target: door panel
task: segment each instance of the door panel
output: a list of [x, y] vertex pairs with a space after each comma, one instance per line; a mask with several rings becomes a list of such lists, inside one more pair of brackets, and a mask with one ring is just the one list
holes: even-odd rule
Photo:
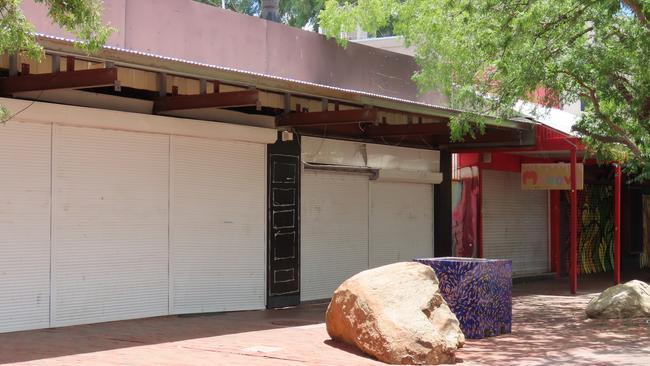
[[268, 232], [268, 265], [267, 308], [273, 308], [297, 305], [300, 299], [300, 217], [300, 147], [296, 140], [284, 142], [280, 140], [274, 144], [268, 146], [268, 206], [269, 213]]
[[0, 127], [0, 332], [45, 328], [49, 326], [50, 299], [50, 200], [51, 125], [17, 123], [11, 121]]
[[334, 290], [346, 279], [359, 272], [368, 268], [368, 177], [364, 175], [321, 171], [305, 171], [303, 176], [302, 191], [302, 212], [301, 297], [302, 301], [330, 298]]
[[171, 312], [175, 314], [260, 309], [264, 308], [265, 238], [265, 146], [261, 144], [173, 136], [171, 146], [172, 175], [171, 180], [170, 269]]
[[485, 170], [481, 170], [482, 180], [483, 251], [486, 258], [503, 259], [511, 259], [513, 263], [513, 275], [524, 275], [545, 273], [549, 271], [548, 210], [548, 191], [522, 190], [521, 186], [520, 173]]
[[72, 127], [54, 126], [53, 198], [52, 326], [60, 326], [156, 316], [168, 314], [168, 265], [169, 137], [163, 135]]
[[429, 184], [399, 183], [390, 182], [371, 182], [370, 187], [371, 192], [370, 199], [371, 204], [370, 215], [370, 268], [402, 261], [410, 261], [415, 258], [428, 257], [433, 257], [433, 186]]

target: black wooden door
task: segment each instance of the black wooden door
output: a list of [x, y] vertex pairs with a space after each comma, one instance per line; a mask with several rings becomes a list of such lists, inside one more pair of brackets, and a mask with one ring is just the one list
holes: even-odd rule
[[297, 305], [300, 301], [300, 146], [298, 140], [299, 136], [294, 135], [294, 141], [282, 141], [279, 133], [277, 143], [268, 146], [268, 206], [268, 240], [267, 261], [268, 265], [267, 308], [276, 308]]

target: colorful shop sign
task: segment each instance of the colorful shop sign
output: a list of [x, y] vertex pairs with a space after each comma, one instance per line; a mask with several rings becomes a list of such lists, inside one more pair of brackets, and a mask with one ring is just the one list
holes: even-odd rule
[[[521, 164], [521, 187], [525, 190], [569, 190], [571, 187], [571, 166], [567, 163], [551, 163], [547, 164]], [[576, 165], [576, 188], [582, 191], [584, 184], [584, 165], [580, 163]]]

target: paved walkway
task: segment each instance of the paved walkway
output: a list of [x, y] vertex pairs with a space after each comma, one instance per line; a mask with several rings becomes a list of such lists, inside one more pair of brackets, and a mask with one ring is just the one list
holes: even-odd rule
[[[0, 334], [0, 364], [57, 366], [62, 365], [160, 365], [265, 365], [384, 365], [357, 353], [353, 348], [330, 341], [322, 322], [325, 305], [319, 304], [284, 310], [228, 313], [183, 317], [165, 317], [34, 331]], [[517, 285], [515, 289], [513, 334], [469, 342], [458, 354], [464, 365], [650, 365], [650, 322], [645, 319], [617, 321], [590, 320], [585, 318], [583, 308], [596, 291], [608, 286], [609, 278], [581, 283], [584, 290], [576, 296], [567, 296], [566, 281], [554, 280]], [[650, 273], [644, 279], [650, 280]]]

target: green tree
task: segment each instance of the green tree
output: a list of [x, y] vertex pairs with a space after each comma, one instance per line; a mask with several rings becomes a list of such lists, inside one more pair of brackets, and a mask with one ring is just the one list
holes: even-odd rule
[[414, 77], [422, 90], [437, 88], [447, 94], [453, 106], [468, 111], [450, 120], [452, 139], [457, 140], [484, 132], [486, 115], [509, 119], [515, 115], [517, 102], [528, 98], [538, 87], [548, 90], [564, 104], [581, 99], [589, 103], [574, 129], [600, 157], [610, 159], [628, 159], [632, 167], [644, 167], [644, 177], [650, 176], [649, 156], [650, 152], [650, 25], [650, 0], [360, 0], [355, 4], [341, 4], [336, 0], [327, 0], [325, 10], [320, 14], [321, 26], [329, 36], [338, 37], [343, 32], [353, 31], [358, 25], [370, 33], [395, 20], [394, 33], [404, 36], [407, 43], [417, 48], [416, 60], [422, 68]]
[[[279, 11], [282, 22], [291, 26], [301, 28], [308, 26], [316, 32], [319, 26], [318, 21], [318, 14], [324, 7], [324, 0], [280, 0]], [[261, 0], [225, 0], [226, 8], [238, 12], [254, 16], [258, 16], [261, 9]], [[200, 2], [220, 7], [222, 4], [221, 0], [195, 0]]]
[[[233, 11], [249, 15], [255, 16], [259, 15], [260, 9], [260, 0], [226, 0], [225, 3], [226, 8]], [[220, 7], [222, 6], [222, 0], [194, 0], [196, 1], [210, 5]]]
[[288, 25], [301, 28], [310, 25], [313, 31], [318, 31], [319, 28], [318, 15], [324, 7], [324, 0], [280, 0], [280, 13], [284, 23], [288, 24]]
[[[106, 41], [113, 30], [102, 23], [103, 1], [99, 0], [34, 0], [38, 3], [44, 3], [48, 8], [48, 14], [54, 23], [73, 34], [77, 40], [77, 45], [89, 53], [97, 52]], [[0, 54], [20, 54], [39, 61], [43, 56], [43, 50], [36, 38], [33, 25], [28, 22], [20, 8], [21, 0], [0, 0], [0, 50]], [[0, 106], [0, 121], [4, 120], [9, 116], [9, 112]]]

